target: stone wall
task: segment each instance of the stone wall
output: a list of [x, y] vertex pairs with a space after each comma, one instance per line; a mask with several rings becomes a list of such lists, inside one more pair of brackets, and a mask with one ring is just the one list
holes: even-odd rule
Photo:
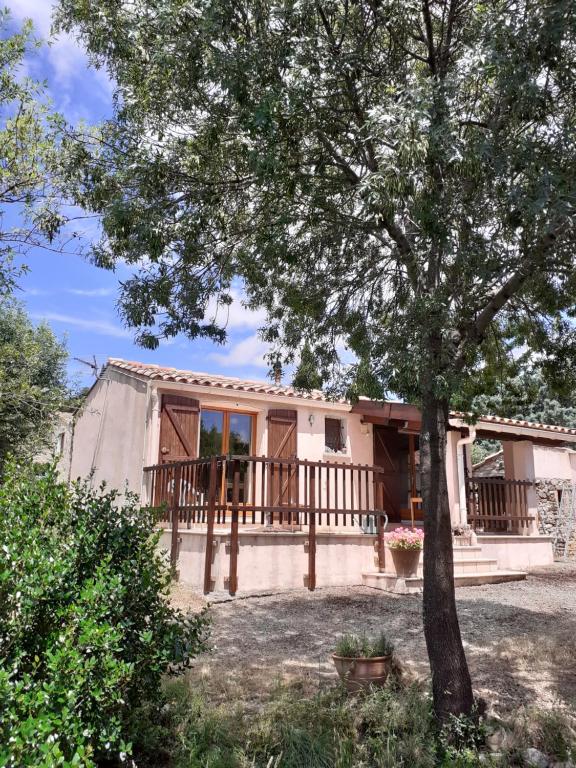
[[570, 480], [562, 479], [536, 479], [536, 485], [538, 505], [539, 533], [554, 537], [554, 557], [576, 559], [576, 507], [575, 488]]

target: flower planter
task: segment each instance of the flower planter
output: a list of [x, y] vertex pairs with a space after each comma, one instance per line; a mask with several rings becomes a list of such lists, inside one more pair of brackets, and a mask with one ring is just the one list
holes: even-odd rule
[[392, 547], [390, 549], [397, 577], [402, 578], [409, 578], [417, 576], [418, 566], [422, 549], [404, 549]]
[[372, 685], [380, 687], [384, 685], [390, 673], [392, 666], [392, 654], [379, 657], [344, 657], [333, 653], [332, 658], [339, 676], [346, 685], [348, 692], [356, 692], [368, 688]]

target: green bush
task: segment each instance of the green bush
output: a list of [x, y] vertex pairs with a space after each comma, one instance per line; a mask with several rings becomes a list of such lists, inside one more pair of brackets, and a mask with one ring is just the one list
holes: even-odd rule
[[116, 491], [94, 490], [85, 482], [68, 487], [57, 480], [53, 467], [34, 467], [10, 466], [0, 489], [0, 766], [89, 766], [122, 763], [133, 753], [131, 738], [147, 727], [141, 720], [134, 729], [134, 711], [156, 713], [164, 706], [160, 681], [164, 672], [184, 669], [205, 644], [207, 620], [205, 613], [188, 619], [170, 607], [167, 596], [170, 578], [168, 565], [158, 552], [152, 512], [139, 508], [135, 497], [128, 495], [122, 499]]

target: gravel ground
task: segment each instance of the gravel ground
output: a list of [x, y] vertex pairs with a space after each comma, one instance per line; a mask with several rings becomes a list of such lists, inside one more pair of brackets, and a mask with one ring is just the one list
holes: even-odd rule
[[[278, 682], [295, 683], [307, 692], [336, 677], [329, 657], [336, 638], [343, 633], [365, 631], [369, 634], [384, 630], [394, 641], [401, 666], [407, 674], [422, 677], [429, 675], [421, 618], [421, 598], [417, 596], [398, 596], [365, 587], [318, 588], [314, 593], [303, 590], [223, 601], [225, 596], [216, 595], [211, 610], [213, 616], [212, 653], [200, 659], [190, 674], [192, 684], [202, 684], [216, 700], [239, 700], [256, 705]], [[526, 581], [457, 589], [457, 600], [463, 638], [476, 692], [487, 700], [496, 712], [509, 712], [521, 705], [555, 706], [576, 704], [576, 565], [557, 564], [530, 574]], [[174, 602], [196, 611], [202, 604], [202, 598], [180, 585], [174, 589]]]

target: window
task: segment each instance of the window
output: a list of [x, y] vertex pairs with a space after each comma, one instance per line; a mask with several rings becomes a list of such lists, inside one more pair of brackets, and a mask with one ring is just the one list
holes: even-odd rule
[[200, 438], [199, 457], [206, 457], [226, 454], [241, 455], [252, 455], [252, 436], [255, 417], [250, 414], [223, 410], [202, 409], [200, 423]]
[[341, 453], [345, 451], [344, 423], [341, 419], [330, 418], [326, 417], [325, 420], [325, 451], [329, 453]]

